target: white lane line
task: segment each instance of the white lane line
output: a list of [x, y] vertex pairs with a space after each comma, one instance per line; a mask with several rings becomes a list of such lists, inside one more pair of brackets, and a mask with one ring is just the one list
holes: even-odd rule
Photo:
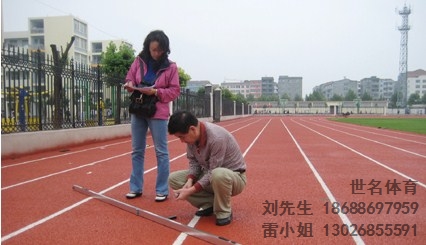
[[[124, 140], [126, 141], [115, 142], [117, 143], [108, 144], [91, 148], [84, 149], [82, 150], [65, 153], [63, 153], [56, 155], [40, 158], [27, 161], [13, 164], [0, 167], [3, 168], [1, 169], [19, 166], [28, 164], [41, 161], [46, 160], [72, 155], [94, 150], [104, 149], [107, 147], [113, 146], [126, 143], [131, 142], [131, 140]], [[245, 121], [239, 122], [240, 121], [227, 124], [226, 126], [228, 126], [240, 123], [246, 123], [244, 122], [246, 121], [250, 121], [252, 120], [245, 120]], [[151, 136], [146, 137], [151, 139]], [[176, 140], [172, 140], [168, 142], [171, 142]]]
[[[9, 234], [2, 237], [1, 241], [3, 242], [24, 232], [44, 223], [56, 217], [73, 209], [90, 200], [94, 198], [88, 197], [79, 202], [78, 202], [63, 209], [46, 217], [26, 226]], [[100, 192], [102, 194], [121, 185], [125, 183], [128, 183], [129, 179], [127, 179]], [[146, 173], [151, 171], [155, 169], [156, 168], [152, 168], [144, 172]]]
[[[7, 235], [3, 236], [1, 240], [2, 242], [21, 234], [24, 232], [44, 223], [66, 212], [71, 210], [92, 199], [92, 196], [81, 201], [67, 207], [63, 209], [44, 218], [30, 224]], [[124, 184], [129, 182], [129, 178], [123, 181], [104, 190], [98, 193], [103, 194]], [[169, 160], [171, 163], [180, 158], [186, 156], [186, 152]], [[194, 226], [198, 221], [195, 217], [189, 224]], [[154, 167], [143, 172], [146, 174], [158, 168]], [[89, 165], [93, 165], [99, 162], [111, 159], [113, 158], [109, 158], [102, 160], [89, 164]], [[130, 153], [125, 153], [120, 155], [116, 156], [117, 157], [125, 155]], [[246, 127], [254, 123], [254, 122], [251, 123], [241, 128]], [[51, 175], [42, 177], [42, 178], [46, 178], [51, 176]], [[67, 172], [72, 170], [67, 170], [60, 173]], [[24, 183], [29, 183], [34, 181], [27, 181]], [[175, 139], [168, 142], [175, 141], [179, 139]], [[239, 130], [239, 129], [232, 131], [234, 132]], [[21, 185], [22, 184], [18, 184], [14, 186]], [[10, 186], [4, 188], [11, 188]], [[41, 179], [40, 177], [35, 180]], [[85, 166], [81, 166], [80, 169]], [[256, 122], [260, 120], [254, 121]], [[74, 168], [73, 170], [78, 168]], [[56, 175], [58, 174], [51, 174]]]
[[45, 160], [57, 158], [75, 154], [77, 154], [93, 150], [103, 149], [106, 147], [122, 144], [130, 142], [128, 139], [127, 141], [117, 142], [118, 143], [109, 144], [101, 146], [90, 148], [82, 150], [65, 153], [51, 156], [47, 157], [40, 158], [27, 161], [19, 163], [3, 166], [1, 167], [2, 169], [7, 168], [14, 167], [18, 166], [32, 163]]
[[[423, 142], [415, 140], [403, 138], [401, 136], [408, 137], [415, 138], [426, 139], [426, 136], [423, 135], [409, 134], [403, 132], [393, 131], [392, 132], [390, 128], [388, 131], [382, 131], [387, 129], [381, 129], [380, 133], [378, 133], [378, 130], [372, 130], [376, 128], [353, 124], [353, 125], [350, 126], [352, 127], [346, 126], [350, 124], [336, 122], [332, 121], [327, 121], [321, 120], [325, 124], [331, 124], [334, 128], [334, 126], [355, 131], [359, 131], [365, 133], [377, 135], [381, 136], [400, 140], [404, 141], [417, 143], [421, 144], [426, 145], [426, 142]], [[399, 136], [394, 136], [389, 134], [399, 135], [401, 135]], [[388, 134], [384, 134], [384, 133], [388, 133]]]
[[[363, 139], [369, 141], [379, 144], [407, 153], [414, 155], [419, 157], [426, 158], [426, 155], [424, 155], [414, 152], [407, 150], [394, 146], [388, 144], [375, 140], [364, 137], [354, 134], [339, 130], [319, 124], [313, 123], [314, 124], [318, 126], [333, 130], [334, 131], [340, 132], [351, 136]], [[417, 143], [419, 142], [414, 142]]]
[[[40, 177], [25, 181], [15, 184], [1, 188], [2, 191], [5, 190], [23, 185], [51, 177], [69, 172], [80, 169], [86, 167], [92, 166], [99, 163], [111, 160], [117, 158], [125, 156], [130, 154], [132, 152], [126, 152], [126, 153], [103, 159], [83, 165], [73, 168], [68, 169], [50, 174], [46, 175]], [[251, 125], [252, 124], [258, 122], [259, 120], [252, 122], [241, 127], [233, 131], [232, 132], [232, 133], [240, 130]], [[62, 155], [57, 155], [50, 158], [53, 158], [63, 156], [68, 154], [60, 154]], [[170, 140], [169, 139], [168, 143], [173, 142], [178, 140], [177, 137], [176, 139]], [[155, 146], [151, 145], [146, 148], [152, 148]], [[81, 150], [83, 151], [79, 151], [79, 153], [86, 151], [87, 150]], [[97, 149], [100, 147], [95, 147], [97, 148], [91, 148], [93, 149]], [[25, 163], [20, 164], [21, 165]], [[76, 153], [78, 152], [73, 152]], [[70, 154], [72, 153], [67, 153]], [[25, 162], [28, 163], [30, 162]]]
[[[252, 147], [257, 140], [271, 121], [271, 118], [262, 129], [249, 146], [243, 154], [243, 157], [246, 157], [245, 156]], [[174, 242], [173, 245], [182, 245], [188, 235], [185, 233], [181, 233]], [[201, 217], [195, 216], [193, 218], [188, 225], [188, 226], [195, 227], [195, 226], [198, 222], [200, 218]], [[239, 130], [239, 129], [232, 132], [230, 133], [232, 133]]]
[[[331, 203], [337, 202], [335, 198], [326, 184], [311, 162], [302, 149], [290, 131], [285, 124], [281, 118], [281, 122], [287, 131], [299, 150], [300, 154], [301, 153], [309, 167], [325, 192], [327, 196]], [[344, 214], [340, 212], [338, 214], [344, 225], [345, 224], [349, 226], [347, 227], [352, 227], [352, 224], [348, 217]], [[356, 244], [361, 245], [365, 244], [361, 237], [357, 234], [357, 230], [350, 234], [354, 234], [356, 236], [352, 236], [352, 237]]]
[[[12, 185], [1, 188], [2, 191], [5, 190], [19, 186], [37, 181], [51, 177], [69, 172], [83, 168], [96, 165], [96, 164], [107, 161], [117, 158], [129, 155], [132, 152], [127, 152], [122, 154], [113, 156], [113, 157], [106, 158], [96, 161], [86, 164], [76, 167], [57, 172], [32, 179], [25, 181]], [[179, 140], [175, 139], [173, 140], [168, 141], [168, 143]], [[152, 148], [155, 146], [151, 145], [146, 148]]]
[[294, 122], [296, 123], [307, 129], [320, 135], [347, 149], [369, 160], [386, 169], [408, 180], [409, 179], [411, 179], [413, 181], [417, 181], [416, 184], [426, 188], [426, 184], [423, 183], [419, 181], [392, 168], [362, 153], [357, 151], [342, 143], [338, 142], [338, 141], [331, 138], [302, 124], [298, 122]]
[[5, 190], [19, 186], [30, 183], [34, 182], [51, 177], [69, 172], [97, 164], [102, 162], [111, 160], [117, 158], [125, 156], [130, 154], [132, 152], [128, 152], [126, 153], [125, 153], [108, 158], [107, 158], [93, 162], [73, 168], [68, 169], [50, 174], [46, 175], [36, 178], [22, 182], [12, 185], [1, 188], [2, 191]]
[[[1, 240], [2, 242], [7, 240], [20, 234], [37, 226], [42, 224], [66, 212], [71, 210], [92, 199], [94, 198], [92, 197], [88, 197], [79, 202], [78, 202], [63, 209], [46, 217], [26, 226], [7, 235], [3, 236]], [[129, 179], [127, 179], [99, 192], [101, 194], [103, 194], [120, 186], [124, 184], [129, 182]], [[170, 162], [172, 162], [182, 157], [186, 156], [186, 152], [170, 160]], [[154, 167], [143, 172], [146, 174], [156, 169], [158, 167]]]

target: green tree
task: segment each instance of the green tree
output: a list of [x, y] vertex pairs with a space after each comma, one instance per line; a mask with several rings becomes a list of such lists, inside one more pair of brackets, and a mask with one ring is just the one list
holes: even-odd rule
[[303, 98], [298, 94], [294, 97], [294, 101], [303, 101]]
[[200, 87], [197, 92], [198, 95], [204, 95], [205, 93], [205, 87]]
[[343, 101], [343, 97], [337, 94], [334, 94], [330, 100], [333, 101]]
[[290, 98], [288, 94], [286, 93], [285, 93], [281, 95], [281, 99], [285, 99], [290, 100]]
[[178, 68], [179, 78], [179, 82], [181, 87], [185, 87], [187, 86], [187, 82], [191, 80], [191, 76], [187, 74], [183, 68], [179, 67]]
[[119, 48], [112, 42], [110, 42], [105, 52], [103, 52], [101, 58], [101, 62], [102, 70], [106, 76], [104, 75], [105, 81], [108, 85], [113, 86], [123, 82], [128, 71], [135, 58], [135, 51], [131, 48], [126, 45], [122, 44]]
[[349, 90], [345, 96], [344, 100], [347, 101], [352, 101], [357, 98], [357, 96], [353, 90]]
[[408, 102], [408, 105], [420, 104], [421, 103], [421, 99], [419, 94], [418, 93], [414, 93], [412, 94], [411, 94], [409, 98], [407, 104]]
[[305, 96], [305, 101], [326, 101], [326, 99], [324, 95], [318, 91], [314, 91], [313, 93]]
[[399, 95], [395, 92], [392, 96], [390, 100], [389, 107], [392, 108], [396, 108], [397, 106], [398, 96]]
[[421, 100], [422, 102], [422, 104], [426, 104], [426, 93], [424, 93]]
[[254, 95], [253, 94], [249, 94], [246, 99], [249, 101], [255, 101]]
[[241, 94], [240, 93], [236, 94], [232, 93], [229, 89], [225, 88], [221, 88], [222, 92], [222, 97], [230, 100], [243, 103], [247, 103], [247, 99]]
[[236, 102], [243, 103], [247, 103], [247, 99], [240, 93], [239, 93], [234, 96], [236, 97], [234, 97]]
[[225, 88], [221, 88], [222, 93], [222, 97], [232, 100], [235, 100], [234, 95], [229, 89]]
[[373, 100], [372, 96], [366, 92], [364, 92], [364, 93], [361, 97], [362, 100], [365, 101], [369, 101]]
[[117, 114], [116, 112], [114, 116], [116, 125], [120, 123], [120, 113], [122, 105], [121, 92], [122, 87], [121, 86], [129, 69], [135, 58], [135, 51], [131, 48], [123, 44], [117, 49], [117, 46], [111, 41], [105, 52], [102, 53], [101, 60], [101, 67], [104, 74], [104, 82], [109, 86], [116, 87], [116, 99], [117, 103], [116, 108]]

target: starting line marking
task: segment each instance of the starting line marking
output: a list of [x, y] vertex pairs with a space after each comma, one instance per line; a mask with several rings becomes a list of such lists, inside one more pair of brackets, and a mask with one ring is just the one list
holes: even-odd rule
[[239, 244], [234, 241], [218, 236], [198, 230], [194, 228], [169, 219], [158, 215], [154, 213], [132, 206], [128, 204], [109, 197], [105, 196], [101, 194], [82, 187], [74, 184], [73, 189], [76, 191], [99, 200], [126, 211], [150, 220], [157, 223], [181, 232], [183, 232], [188, 235], [192, 236], [212, 244]]

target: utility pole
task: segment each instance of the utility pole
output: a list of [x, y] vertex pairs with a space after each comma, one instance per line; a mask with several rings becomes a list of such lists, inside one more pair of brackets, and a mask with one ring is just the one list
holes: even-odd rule
[[401, 33], [400, 51], [399, 72], [398, 82], [399, 84], [399, 88], [397, 91], [397, 106], [406, 106], [408, 98], [407, 83], [407, 69], [408, 47], [408, 31], [410, 30], [410, 26], [408, 24], [408, 17], [411, 13], [411, 9], [404, 4], [403, 9], [399, 11], [399, 15], [401, 15], [402, 19], [402, 25], [397, 28]]

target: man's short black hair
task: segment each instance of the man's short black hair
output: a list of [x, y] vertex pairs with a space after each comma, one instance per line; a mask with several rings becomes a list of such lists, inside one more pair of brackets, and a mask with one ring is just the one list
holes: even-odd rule
[[173, 113], [169, 120], [168, 125], [168, 130], [169, 134], [173, 134], [178, 133], [185, 134], [189, 132], [190, 125], [191, 126], [197, 126], [198, 124], [198, 120], [191, 112], [187, 111], [178, 111], [174, 113]]

